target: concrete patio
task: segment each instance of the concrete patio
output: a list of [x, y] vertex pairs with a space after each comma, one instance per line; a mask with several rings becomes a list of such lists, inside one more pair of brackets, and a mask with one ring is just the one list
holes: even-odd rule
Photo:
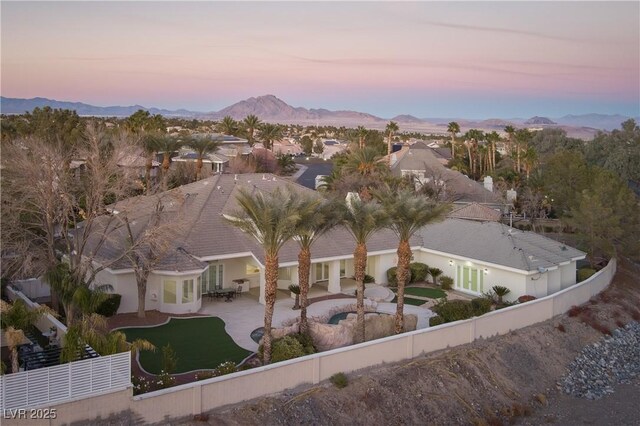
[[[257, 294], [245, 293], [241, 296], [236, 298], [231, 302], [226, 302], [222, 299], [203, 299], [202, 309], [197, 313], [219, 317], [225, 322], [225, 330], [239, 346], [251, 351], [257, 351], [258, 345], [249, 337], [252, 331], [264, 325], [264, 306], [258, 303]], [[288, 291], [278, 290], [273, 317], [273, 327], [279, 327], [284, 322], [299, 317], [301, 311], [292, 309], [294, 304], [294, 299], [288, 296]], [[308, 317], [320, 316], [325, 315], [333, 308], [348, 305], [355, 303], [355, 298], [347, 298], [345, 293], [345, 299], [334, 299], [318, 301], [308, 306]], [[418, 328], [428, 328], [429, 318], [434, 314], [429, 310], [418, 306], [405, 305], [405, 314], [416, 314], [418, 318]], [[396, 309], [396, 304], [379, 301], [377, 311], [395, 315]], [[314, 285], [314, 292], [309, 295], [318, 294], [309, 298], [325, 296], [330, 294], [320, 286]], [[376, 286], [370, 286], [365, 294], [383, 295], [378, 291], [384, 287]]]

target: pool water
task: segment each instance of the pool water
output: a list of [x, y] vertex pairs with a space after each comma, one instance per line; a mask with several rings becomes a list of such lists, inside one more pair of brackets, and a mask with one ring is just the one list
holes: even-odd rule
[[257, 343], [258, 343], [259, 345], [260, 341], [264, 335], [264, 327], [259, 327], [251, 332], [250, 335], [251, 339]]

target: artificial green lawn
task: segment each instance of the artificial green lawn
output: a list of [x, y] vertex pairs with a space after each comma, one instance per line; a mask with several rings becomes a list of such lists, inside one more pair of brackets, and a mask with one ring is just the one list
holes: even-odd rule
[[[404, 303], [409, 305], [420, 306], [426, 302], [425, 300], [421, 300], [407, 297], [404, 298]], [[393, 297], [395, 298], [389, 303], [397, 303], [397, 297]]]
[[225, 323], [219, 317], [204, 317], [200, 318], [187, 318], [183, 319], [171, 318], [168, 323], [154, 327], [120, 329], [126, 334], [128, 342], [139, 338], [148, 340], [156, 346], [156, 352], [141, 351], [139, 359], [142, 366], [148, 373], [159, 374], [162, 368], [162, 347], [169, 343], [176, 353], [178, 359], [175, 373], [180, 373], [202, 369], [212, 369], [226, 361], [240, 362], [250, 354], [250, 352], [238, 346], [225, 331], [224, 327]]
[[439, 289], [420, 287], [405, 287], [405, 295], [411, 295], [429, 298], [433, 299], [437, 299], [442, 298], [446, 296], [445, 292], [443, 290]]

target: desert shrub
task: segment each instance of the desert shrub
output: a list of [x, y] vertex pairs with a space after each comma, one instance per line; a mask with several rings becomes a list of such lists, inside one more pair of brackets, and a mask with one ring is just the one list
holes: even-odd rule
[[220, 376], [237, 372], [239, 370], [238, 369], [235, 363], [231, 361], [227, 361], [222, 363], [215, 369], [215, 376]]
[[591, 268], [582, 268], [577, 271], [577, 281], [580, 282], [584, 281], [596, 273], [596, 270]]
[[429, 268], [426, 264], [419, 262], [410, 263], [410, 277], [409, 282], [413, 283], [414, 282], [418, 282], [425, 281], [427, 276], [429, 272]]
[[436, 284], [437, 286], [439, 277], [441, 276], [443, 272], [441, 269], [434, 267], [429, 267], [428, 270], [429, 274], [432, 278], [433, 281], [432, 281], [435, 286]]
[[386, 273], [387, 279], [389, 286], [396, 287], [397, 285], [397, 267], [392, 267], [388, 269]]
[[511, 292], [509, 288], [502, 286], [496, 285], [492, 287], [492, 289], [493, 293], [497, 296], [498, 300], [497, 302], [499, 306], [504, 304], [503, 299], [503, 297], [507, 295]]
[[131, 380], [133, 387], [133, 395], [137, 395], [149, 392], [151, 391], [151, 383], [145, 376], [140, 376], [132, 375]]
[[369, 283], [373, 283], [375, 282], [375, 278], [372, 276], [367, 274], [366, 273], [363, 281], [365, 284]]
[[442, 317], [445, 322], [449, 322], [471, 318], [474, 314], [473, 309], [470, 302], [462, 300], [456, 300], [448, 301], [443, 299], [434, 306], [432, 310]]
[[201, 371], [195, 374], [195, 380], [197, 381], [204, 380], [212, 378], [216, 376], [214, 371]]
[[307, 337], [298, 337], [302, 335], [291, 334], [293, 335], [288, 335], [273, 341], [272, 346], [272, 362], [277, 362], [304, 356], [315, 352], [313, 345], [307, 346], [301, 342], [307, 342]]
[[453, 278], [452, 278], [448, 276], [442, 276], [439, 281], [440, 285], [443, 290], [450, 290], [453, 286], [454, 282]]
[[101, 303], [100, 303], [96, 309], [96, 313], [106, 317], [110, 317], [116, 314], [121, 302], [121, 294], [112, 293], [114, 294], [109, 294], [107, 298]]
[[473, 310], [473, 315], [478, 316], [483, 315], [491, 310], [492, 303], [489, 299], [485, 298], [475, 298], [471, 300], [472, 311]]
[[438, 316], [434, 316], [429, 319], [429, 324], [431, 327], [439, 325], [445, 323], [444, 319], [441, 316], [437, 315]]
[[523, 295], [518, 298], [518, 303], [524, 303], [530, 301], [536, 300], [536, 298], [535, 296], [527, 295]]
[[308, 334], [301, 333], [291, 334], [292, 338], [293, 337], [300, 342], [303, 347], [305, 354], [312, 354], [318, 352], [314, 344], [312, 337]]
[[331, 383], [338, 388], [341, 389], [347, 386], [348, 384], [348, 379], [346, 375], [344, 373], [340, 372], [333, 375], [330, 378]]
[[161, 371], [161, 372], [157, 377], [157, 379], [156, 384], [158, 389], [163, 389], [171, 387], [175, 385], [176, 379], [169, 373], [165, 371]]

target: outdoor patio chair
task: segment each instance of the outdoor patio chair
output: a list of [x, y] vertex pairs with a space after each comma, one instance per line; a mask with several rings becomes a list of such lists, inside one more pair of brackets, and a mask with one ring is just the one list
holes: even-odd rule
[[237, 297], [241, 296], [242, 292], [242, 285], [238, 285], [236, 289], [235, 296], [236, 294], [236, 298]]

